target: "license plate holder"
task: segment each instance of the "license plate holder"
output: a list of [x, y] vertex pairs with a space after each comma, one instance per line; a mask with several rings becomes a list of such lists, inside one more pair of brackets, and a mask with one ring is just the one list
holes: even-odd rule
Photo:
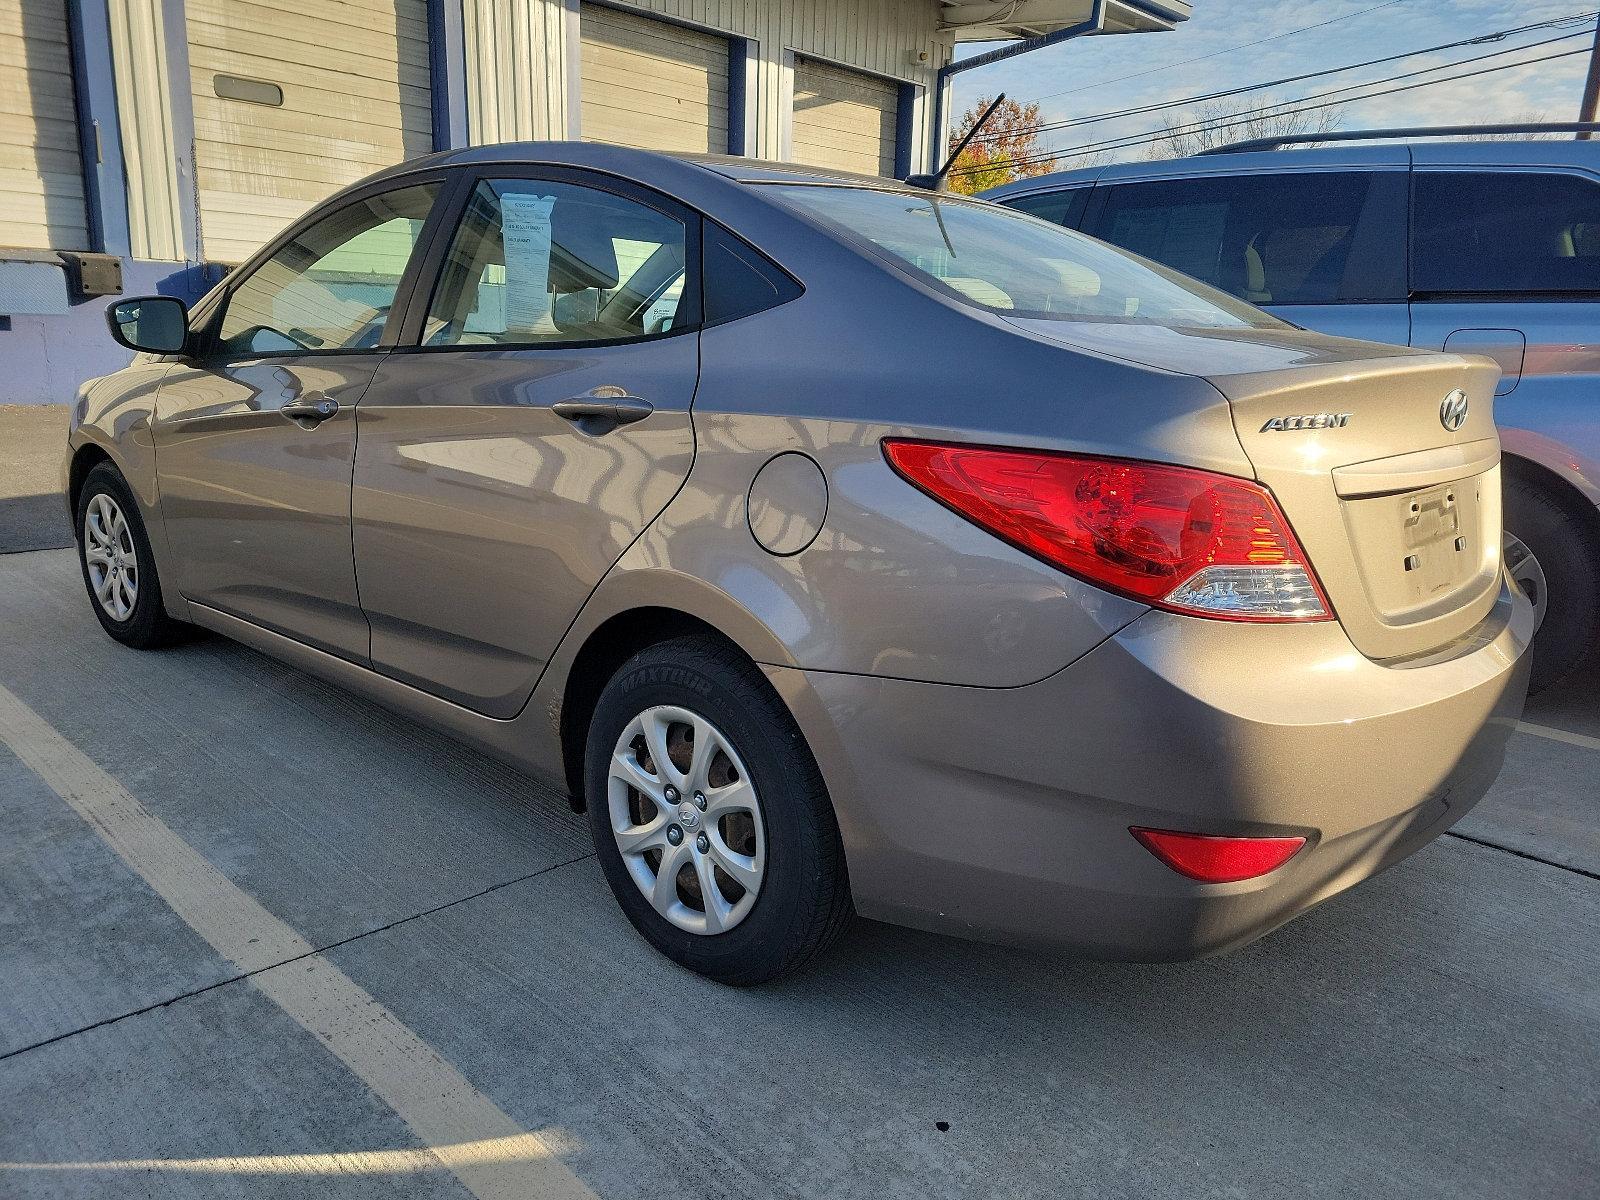
[[1446, 484], [1399, 497], [1405, 554], [1401, 565], [1410, 590], [1415, 598], [1420, 599], [1453, 586], [1474, 561], [1467, 551], [1457, 484]]

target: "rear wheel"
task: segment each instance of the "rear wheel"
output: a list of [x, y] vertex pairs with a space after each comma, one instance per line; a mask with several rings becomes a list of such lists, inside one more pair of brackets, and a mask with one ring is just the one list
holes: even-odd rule
[[585, 792], [595, 850], [614, 894], [632, 924], [656, 949], [683, 966], [726, 984], [760, 983], [799, 968], [836, 937], [850, 909], [842, 848], [830, 801], [801, 733], [757, 670], [733, 649], [709, 638], [688, 637], [647, 648], [623, 666], [602, 692], [591, 724], [586, 751]]
[[121, 473], [107, 461], [90, 470], [79, 495], [76, 518], [77, 545], [83, 577], [96, 616], [108, 635], [128, 646], [143, 650], [169, 644], [182, 636], [188, 627], [170, 618], [165, 611], [149, 541], [136, 503]]
[[1590, 527], [1545, 491], [1522, 480], [1511, 478], [1505, 483], [1506, 567], [1533, 604], [1540, 619], [1535, 638], [1530, 693], [1539, 691], [1561, 680], [1589, 658], [1600, 639], [1600, 547]]

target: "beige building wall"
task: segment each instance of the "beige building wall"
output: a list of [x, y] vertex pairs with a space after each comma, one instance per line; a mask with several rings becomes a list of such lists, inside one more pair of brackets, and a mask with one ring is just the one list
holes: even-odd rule
[[0, 0], [0, 247], [82, 249], [88, 246], [87, 219], [76, 117], [66, 0]]
[[[644, 0], [621, 7], [755, 43], [747, 80], [746, 154], [767, 159], [788, 156], [794, 94], [793, 56], [800, 55], [921, 87], [913, 113], [915, 142], [914, 167], [923, 167], [932, 136], [930, 96], [938, 67], [948, 60], [948, 48], [938, 39], [939, 0]], [[575, 87], [569, 87], [569, 72], [578, 59], [573, 40], [579, 37], [575, 13], [561, 0], [463, 0], [470, 134], [475, 144], [502, 140], [560, 138], [578, 133], [569, 111]]]

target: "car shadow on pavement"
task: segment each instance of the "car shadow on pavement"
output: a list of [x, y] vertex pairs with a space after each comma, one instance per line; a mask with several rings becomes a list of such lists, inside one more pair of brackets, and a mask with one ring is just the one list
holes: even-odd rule
[[73, 544], [73, 535], [64, 500], [60, 493], [0, 498], [0, 554], [63, 548]]

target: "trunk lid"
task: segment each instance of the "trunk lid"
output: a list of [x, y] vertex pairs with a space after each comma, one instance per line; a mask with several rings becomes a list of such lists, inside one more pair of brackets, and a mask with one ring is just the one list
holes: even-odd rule
[[1499, 449], [1492, 404], [1500, 369], [1488, 360], [1327, 337], [1291, 328], [1189, 330], [1137, 325], [1077, 326], [1063, 322], [1018, 320], [1028, 331], [1156, 368], [1205, 378], [1228, 398], [1239, 440], [1260, 481], [1275, 493], [1353, 644], [1367, 657], [1383, 660], [1426, 654], [1467, 633], [1489, 613], [1500, 590], [1501, 516]]

